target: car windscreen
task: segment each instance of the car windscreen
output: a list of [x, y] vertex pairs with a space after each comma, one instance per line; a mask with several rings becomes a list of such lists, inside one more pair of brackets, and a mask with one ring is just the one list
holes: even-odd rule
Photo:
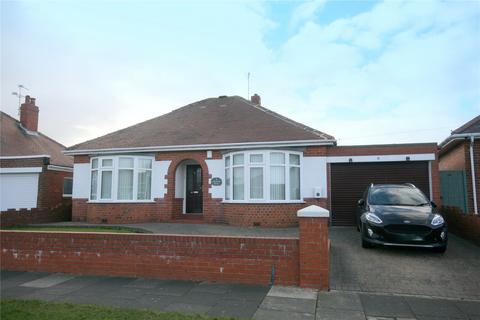
[[374, 188], [370, 190], [368, 201], [370, 205], [394, 205], [417, 206], [429, 204], [429, 202], [420, 190], [412, 188], [401, 187], [397, 188], [393, 187], [386, 187], [384, 188]]

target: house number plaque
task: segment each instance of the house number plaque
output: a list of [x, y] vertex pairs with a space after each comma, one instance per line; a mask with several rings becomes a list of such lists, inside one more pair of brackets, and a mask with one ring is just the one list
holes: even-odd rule
[[212, 186], [221, 186], [222, 184], [222, 179], [218, 177], [215, 177], [211, 179], [211, 182]]

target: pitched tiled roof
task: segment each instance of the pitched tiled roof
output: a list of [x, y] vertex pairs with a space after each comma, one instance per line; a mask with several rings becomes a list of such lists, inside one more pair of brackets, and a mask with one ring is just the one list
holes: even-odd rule
[[62, 152], [66, 147], [39, 132], [36, 134], [29, 134], [20, 126], [20, 122], [7, 114], [0, 111], [0, 156], [18, 156], [41, 155], [50, 155], [50, 164], [73, 167], [73, 160], [71, 156], [65, 156]]
[[297, 141], [306, 140], [327, 141], [335, 139], [331, 136], [282, 116], [261, 106], [254, 105], [249, 101], [238, 96], [224, 97], [210, 98], [193, 103], [161, 116], [77, 145], [68, 148], [68, 150], [90, 150], [124, 148], [177, 146], [192, 145], [262, 142]]
[[455, 130], [451, 132], [453, 133], [451, 134], [456, 134], [475, 133], [480, 133], [480, 115], [479, 115]]

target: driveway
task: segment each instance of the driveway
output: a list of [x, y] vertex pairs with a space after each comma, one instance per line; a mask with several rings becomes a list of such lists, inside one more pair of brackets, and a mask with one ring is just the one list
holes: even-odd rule
[[449, 233], [449, 245], [445, 254], [434, 253], [424, 249], [389, 248], [377, 247], [370, 249], [362, 249], [360, 242], [360, 234], [352, 227], [331, 227], [330, 231], [331, 247], [331, 259], [330, 286], [332, 290], [354, 291], [413, 295], [480, 300], [480, 247]]

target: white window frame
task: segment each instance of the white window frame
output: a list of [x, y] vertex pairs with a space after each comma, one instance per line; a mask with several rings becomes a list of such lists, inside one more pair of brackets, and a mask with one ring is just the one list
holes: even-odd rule
[[[153, 167], [155, 159], [153, 156], [120, 155], [116, 155], [114, 156], [106, 156], [92, 157], [90, 160], [90, 173], [89, 188], [91, 188], [92, 178], [92, 173], [95, 169], [98, 173], [97, 174], [96, 199], [91, 199], [91, 191], [89, 197], [89, 202], [94, 203], [137, 203], [154, 202], [153, 197], [153, 192], [152, 192], [154, 180], [153, 173]], [[118, 199], [118, 174], [120, 169], [119, 166], [119, 158], [130, 158], [134, 160], [133, 173], [133, 199], [121, 200]], [[138, 199], [138, 174], [140, 170], [152, 170], [150, 185], [150, 199]], [[101, 199], [102, 171], [112, 171], [112, 180], [111, 197], [107, 199]], [[148, 169], [143, 168], [139, 168], [139, 160], [142, 159], [151, 160], [152, 168]], [[102, 167], [102, 160], [112, 160], [112, 167]], [[96, 158], [98, 162], [98, 167], [94, 169], [91, 165]]]
[[[228, 153], [223, 155], [223, 163], [225, 164], [225, 158], [230, 156], [230, 167], [225, 166], [224, 173], [228, 167], [229, 168], [230, 178], [230, 200], [226, 200], [224, 195], [223, 203], [304, 203], [302, 190], [303, 162], [303, 152], [284, 150], [263, 150], [241, 151]], [[270, 153], [283, 153], [285, 157], [285, 162], [284, 166], [285, 174], [285, 200], [270, 200]], [[237, 154], [244, 154], [244, 200], [233, 200], [233, 156]], [[294, 200], [290, 200], [290, 174], [289, 170], [290, 166], [289, 159], [289, 154], [294, 154], [299, 156], [300, 164], [295, 166], [300, 167], [300, 199]], [[250, 167], [263, 167], [263, 199], [250, 199]], [[263, 154], [263, 160], [262, 164], [258, 163], [250, 163], [250, 155], [254, 155], [257, 154]]]

